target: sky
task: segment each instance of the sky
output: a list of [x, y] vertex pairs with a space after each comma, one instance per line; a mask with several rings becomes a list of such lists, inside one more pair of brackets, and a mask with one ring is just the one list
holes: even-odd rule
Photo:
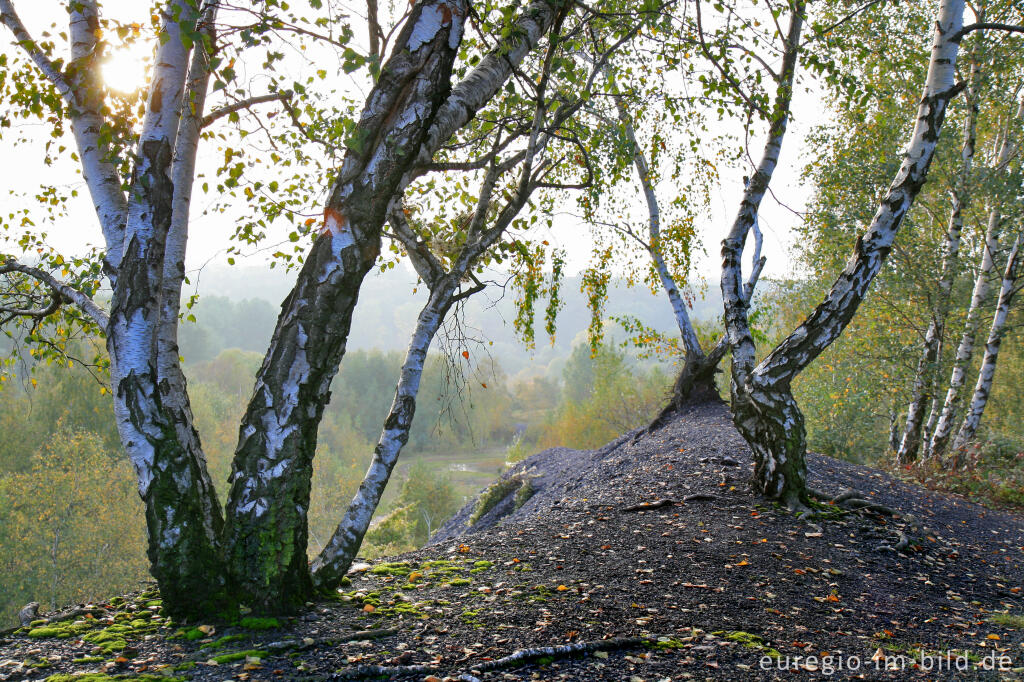
[[[804, 209], [811, 190], [800, 182], [800, 171], [807, 159], [799, 156], [811, 129], [822, 121], [824, 108], [817, 94], [801, 86], [796, 95], [794, 114], [772, 186], [774, 196], [785, 199], [785, 208], [768, 195], [762, 207], [759, 221], [764, 234], [765, 277], [794, 276], [790, 254], [799, 217], [792, 212]], [[42, 183], [79, 188], [79, 198], [72, 203], [70, 217], [49, 228], [49, 242], [64, 253], [79, 252], [102, 239], [86, 190], [73, 162], [66, 158], [50, 167], [43, 164], [39, 146], [29, 145], [14, 147], [7, 135], [0, 143], [4, 189], [0, 192], [0, 206], [6, 214], [13, 205], [31, 204]], [[713, 195], [711, 214], [698, 228], [706, 253], [697, 257], [694, 270], [713, 286], [719, 275], [718, 243], [727, 233], [742, 194], [742, 171], [732, 171], [722, 175], [722, 182]], [[193, 210], [187, 265], [189, 270], [211, 263], [224, 262], [235, 222], [229, 214], [201, 215], [201, 207], [211, 199], [196, 191], [197, 210]], [[589, 229], [561, 211], [549, 239], [568, 253], [567, 269], [571, 275], [585, 267], [590, 257], [592, 242]], [[52, 20], [66, 26], [66, 12], [57, 0], [13, 0], [16, 8], [32, 34], [39, 37]], [[144, 77], [136, 55], [120, 55], [107, 66], [104, 72], [109, 84], [124, 87]], [[125, 22], [148, 22], [148, 3], [131, 0], [105, 0], [102, 11]], [[199, 171], [210, 173], [217, 150], [211, 145], [206, 145], [199, 161]], [[15, 50], [5, 29], [0, 29], [0, 52]], [[251, 265], [260, 262], [265, 256], [258, 254], [239, 260]], [[662, 183], [657, 190], [666, 199], [671, 195], [672, 187]], [[757, 157], [761, 142], [755, 138], [750, 148]], [[37, 124], [41, 136], [47, 132]]]

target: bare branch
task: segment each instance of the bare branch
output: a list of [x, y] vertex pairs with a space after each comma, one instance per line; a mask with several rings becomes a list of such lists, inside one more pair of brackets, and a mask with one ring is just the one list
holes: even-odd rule
[[1024, 33], [1024, 25], [1017, 25], [989, 22], [979, 22], [965, 26], [953, 36], [952, 40], [957, 43], [965, 36], [973, 31], [982, 30], [996, 30], [1013, 33]]
[[217, 120], [236, 112], [247, 109], [260, 104], [269, 102], [290, 100], [293, 96], [292, 90], [286, 90], [280, 92], [251, 97], [231, 104], [212, 111], [201, 119], [201, 127], [205, 128]]

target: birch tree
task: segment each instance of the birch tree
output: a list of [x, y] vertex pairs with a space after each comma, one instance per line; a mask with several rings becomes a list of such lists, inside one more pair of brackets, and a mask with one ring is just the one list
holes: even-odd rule
[[1001, 342], [1007, 330], [1007, 324], [1013, 298], [1019, 291], [1022, 232], [1018, 231], [1014, 242], [1011, 248], [1003, 274], [997, 302], [971, 402], [953, 443], [953, 450], [959, 450], [968, 444], [975, 436], [990, 395], [995, 374]]
[[963, 215], [976, 142], [976, 137], [980, 67], [972, 55], [970, 82], [966, 92], [967, 113], [963, 125], [963, 143], [961, 149], [961, 165], [951, 192], [952, 206], [943, 245], [943, 253], [938, 295], [929, 322], [913, 386], [911, 400], [907, 408], [906, 424], [897, 451], [897, 460], [903, 464], [913, 461], [917, 456], [920, 446], [925, 409], [932, 399], [931, 393], [934, 385], [951, 295], [958, 269], [960, 248], [964, 222]]
[[[554, 189], [566, 186], [550, 177], [568, 151], [575, 151], [574, 132], [566, 125], [592, 96], [595, 80], [614, 52], [630, 40], [649, 20], [643, 12], [605, 52], [593, 56], [587, 77], [581, 84], [576, 71], [560, 78], [552, 72], [555, 61], [578, 54], [583, 47], [571, 38], [579, 27], [563, 25], [564, 11], [555, 22], [532, 94], [527, 92], [526, 102], [533, 104], [531, 116], [514, 118], [518, 129], [510, 136], [525, 138], [525, 144], [519, 152], [500, 126], [488, 151], [480, 157], [486, 165], [473, 211], [456, 222], [461, 229], [451, 236], [409, 217], [413, 212], [398, 199], [389, 208], [390, 237], [403, 248], [430, 294], [419, 314], [399, 376], [393, 403], [386, 418], [366, 476], [329, 542], [313, 563], [313, 578], [319, 588], [335, 588], [354, 560], [410, 432], [422, 373], [429, 348], [452, 306], [483, 290], [485, 286], [476, 276], [484, 263], [510, 249], [506, 234], [537, 188]], [[479, 163], [471, 162], [461, 167], [475, 168]], [[438, 168], [454, 169], [460, 167], [442, 164]]]
[[[958, 414], [962, 390], [967, 380], [967, 374], [974, 350], [976, 336], [981, 324], [981, 315], [989, 295], [990, 280], [995, 266], [1003, 224], [1003, 209], [997, 196], [989, 208], [987, 225], [977, 273], [965, 324], [956, 353], [955, 360], [940, 414], [930, 441], [928, 455], [933, 456], [943, 456], [953, 432]], [[1024, 116], [1024, 100], [1021, 100], [1015, 116], [1003, 128], [995, 168], [997, 173], [1003, 173], [1017, 148], [1016, 129]]]
[[[724, 243], [722, 284], [727, 332], [732, 351], [732, 409], [736, 426], [752, 448], [755, 460], [754, 487], [759, 492], [796, 510], [806, 509], [809, 501], [806, 480], [804, 419], [791, 392], [792, 379], [838, 337], [849, 322], [886, 257], [905, 214], [924, 183], [936, 147], [949, 100], [962, 89], [955, 82], [955, 69], [963, 25], [964, 3], [960, 0], [942, 0], [936, 16], [929, 67], [915, 124], [901, 167], [844, 269], [821, 304], [760, 363], [756, 363], [756, 348], [750, 331], [743, 294], [740, 256], [778, 159], [788, 117], [789, 93], [781, 87], [764, 153], [743, 197], [739, 213]], [[789, 44], [796, 44], [799, 35], [802, 7], [791, 18]], [[783, 72], [795, 69], [795, 51]]]
[[228, 115], [252, 103], [234, 103], [201, 118], [215, 43], [218, 3], [171, 0], [161, 4], [158, 43], [139, 133], [117, 149], [101, 87], [87, 63], [99, 57], [99, 5], [91, 2], [70, 3], [71, 62], [65, 67], [51, 55], [52, 46], [31, 38], [9, 0], [2, 0], [0, 18], [58, 100], [49, 101], [58, 118], [71, 120], [85, 178], [104, 234], [103, 271], [113, 290], [109, 313], [93, 300], [96, 288], [80, 289], [62, 277], [57, 258], [35, 266], [6, 255], [3, 274], [17, 278], [19, 296], [51, 301], [39, 308], [8, 306], [8, 314], [40, 320], [72, 303], [106, 336], [116, 414], [122, 442], [135, 467], [149, 529], [149, 559], [169, 611], [177, 616], [219, 613], [239, 600], [263, 611], [287, 610], [301, 605], [312, 592], [306, 558], [306, 512], [317, 426], [341, 357], [360, 283], [377, 258], [381, 230], [392, 195], [401, 194], [416, 163], [429, 163], [431, 156], [497, 92], [552, 24], [557, 6], [537, 1], [512, 18], [507, 39], [489, 51], [454, 89], [449, 84], [468, 9], [464, 2], [433, 0], [415, 3], [394, 39], [391, 55], [383, 65], [358, 122], [354, 125], [324, 213], [321, 231], [303, 261], [294, 290], [286, 302], [242, 425], [225, 525], [192, 421], [174, 338], [187, 232], [187, 210], [198, 143], [197, 122]]

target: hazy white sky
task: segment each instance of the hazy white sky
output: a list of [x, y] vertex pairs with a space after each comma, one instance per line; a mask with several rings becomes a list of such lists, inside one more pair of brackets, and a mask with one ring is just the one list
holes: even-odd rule
[[[34, 197], [43, 183], [78, 187], [79, 197], [72, 205], [71, 216], [48, 228], [50, 242], [65, 253], [79, 251], [91, 244], [100, 244], [100, 232], [84, 185], [74, 163], [67, 159], [52, 166], [43, 165], [41, 147], [47, 131], [38, 124], [34, 124], [39, 130], [40, 145], [14, 147], [8, 138], [0, 141], [0, 157], [2, 161], [3, 189], [0, 194], [0, 209], [7, 213], [15, 206], [34, 203]], [[807, 134], [812, 126], [820, 122], [823, 109], [814, 94], [802, 89], [798, 92], [795, 112], [772, 187], [774, 193], [792, 209], [803, 210], [810, 191], [800, 184], [799, 174], [805, 160], [801, 156]], [[699, 231], [708, 254], [698, 260], [697, 270], [713, 287], [717, 281], [719, 264], [718, 244], [728, 229], [742, 193], [742, 170], [725, 173], [713, 201], [712, 214]], [[210, 199], [196, 191], [187, 265], [191, 269], [211, 261], [225, 261], [224, 250], [229, 245], [235, 222], [230, 215], [201, 216], [203, 204]], [[761, 224], [765, 237], [764, 252], [767, 257], [766, 276], [793, 275], [788, 252], [793, 242], [793, 227], [800, 219], [769, 196], [762, 207]], [[551, 241], [565, 248], [569, 256], [568, 268], [572, 274], [585, 266], [590, 256], [591, 242], [588, 229], [564, 214], [557, 219]], [[55, 0], [15, 0], [15, 5], [31, 32], [38, 37], [54, 20], [65, 31], [67, 15], [62, 3]], [[107, 16], [116, 16], [123, 22], [148, 22], [148, 3], [135, 0], [104, 0], [102, 9]], [[132, 78], [132, 60], [122, 60], [114, 69], [121, 85]], [[200, 158], [200, 171], [212, 169], [211, 154], [217, 153], [213, 145], [205, 145], [205, 164]], [[16, 49], [9, 43], [9, 32], [0, 27], [0, 51], [7, 52]], [[672, 187], [663, 183], [658, 189], [664, 201], [670, 197]], [[759, 141], [754, 140], [751, 150], [759, 155]], [[264, 257], [256, 255], [247, 260], [257, 263]]]

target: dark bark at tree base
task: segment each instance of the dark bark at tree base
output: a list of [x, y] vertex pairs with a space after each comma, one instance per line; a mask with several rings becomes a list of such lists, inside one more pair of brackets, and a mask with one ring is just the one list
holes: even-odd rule
[[658, 429], [673, 418], [684, 414], [694, 407], [710, 403], [723, 402], [715, 382], [715, 378], [722, 355], [713, 353], [695, 360], [687, 360], [675, 380], [669, 402], [648, 427], [648, 432]]
[[258, 613], [286, 613], [300, 609], [314, 592], [306, 551], [308, 536], [307, 517], [317, 432], [333, 379], [342, 360], [362, 279], [376, 263], [388, 206], [414, 162], [438, 110], [450, 91], [451, 72], [468, 9], [463, 0], [423, 0], [414, 6], [370, 95], [357, 125], [349, 139], [344, 160], [325, 209], [323, 229], [309, 253], [293, 289], [285, 301], [241, 428], [233, 465], [225, 528], [225, 553], [238, 598]]
[[754, 457], [755, 469], [751, 484], [756, 493], [783, 504], [792, 511], [804, 512], [809, 510], [810, 501], [806, 484], [807, 470], [805, 457], [806, 449], [806, 435], [804, 418], [791, 392], [786, 387], [770, 392], [762, 390], [753, 391], [733, 389], [732, 408], [734, 424], [750, 446]]

